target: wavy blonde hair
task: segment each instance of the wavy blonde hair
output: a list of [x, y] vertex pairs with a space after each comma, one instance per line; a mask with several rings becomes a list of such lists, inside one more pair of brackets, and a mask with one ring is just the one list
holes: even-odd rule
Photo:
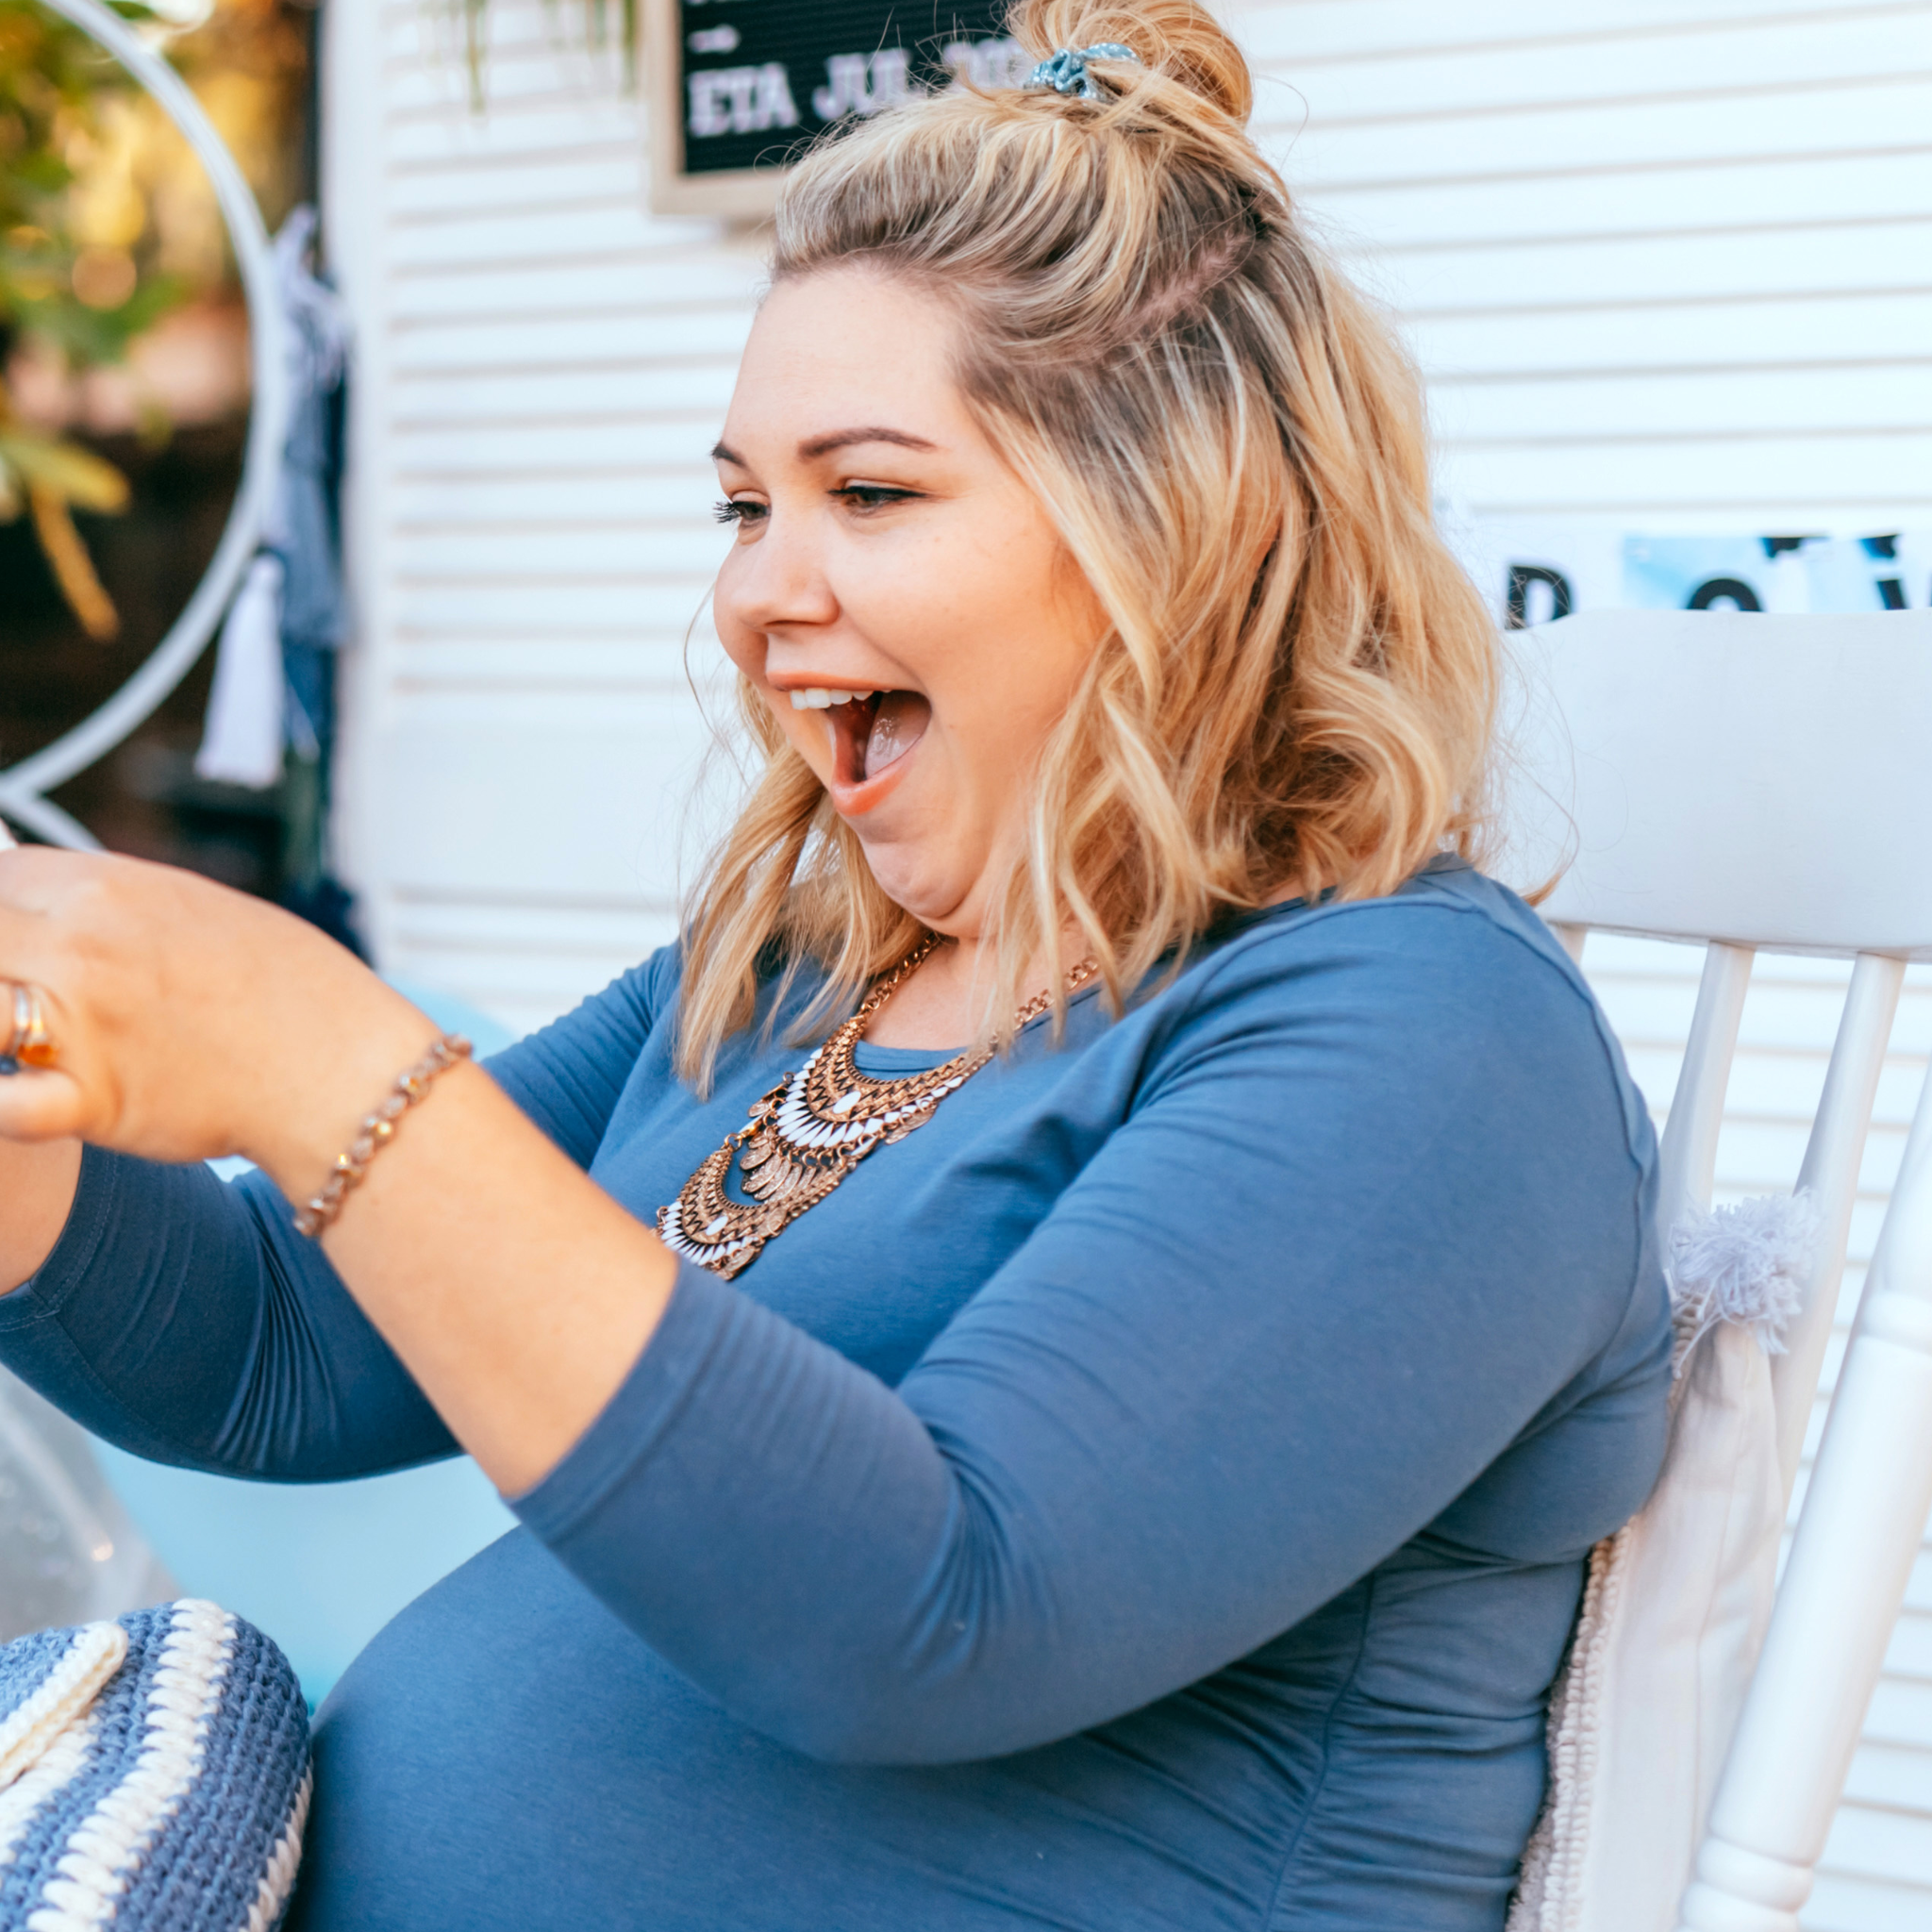
[[[995, 898], [989, 1033], [1049, 963], [1093, 956], [1114, 1007], [1164, 960], [1174, 970], [1218, 918], [1292, 887], [1355, 897], [1387, 894], [1445, 846], [1474, 857], [1481, 827], [1496, 675], [1492, 622], [1432, 524], [1421, 383], [1389, 327], [1310, 243], [1281, 180], [1245, 135], [1253, 85], [1240, 50], [1192, 0], [1022, 0], [1010, 29], [1030, 51], [1117, 41], [1141, 60], [1098, 64], [1105, 100], [1015, 89], [957, 92], [896, 108], [816, 149], [789, 178], [777, 211], [774, 283], [856, 264], [931, 292], [958, 317], [957, 382], [985, 433], [1037, 494], [1105, 610], [1108, 628], [1038, 762], [1022, 856]], [[874, 881], [858, 841], [747, 683], [740, 692], [765, 767], [688, 908], [678, 1071], [703, 1090], [724, 1040], [753, 1022], [761, 971], [814, 961], [825, 978], [799, 1025], [813, 1028], [917, 942], [923, 928]]]

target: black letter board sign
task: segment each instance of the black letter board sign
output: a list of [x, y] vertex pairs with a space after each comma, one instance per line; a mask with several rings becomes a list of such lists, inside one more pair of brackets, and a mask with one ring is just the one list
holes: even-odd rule
[[771, 212], [782, 166], [816, 136], [904, 100], [971, 80], [981, 85], [1019, 85], [1034, 63], [1002, 30], [1006, 0], [649, 0], [646, 56], [650, 81], [653, 208], [660, 212], [757, 216]]

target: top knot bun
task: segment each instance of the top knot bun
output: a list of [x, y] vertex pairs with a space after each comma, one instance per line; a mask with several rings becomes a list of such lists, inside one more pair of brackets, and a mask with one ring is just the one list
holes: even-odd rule
[[1136, 4], [1097, 4], [1097, 0], [1018, 0], [1009, 16], [1008, 28], [1013, 37], [1042, 60], [1060, 48], [1076, 49], [1110, 42], [1130, 47], [1149, 71], [1163, 75], [1202, 98], [1240, 126], [1244, 126], [1253, 106], [1253, 81], [1245, 58], [1213, 15], [1191, 0], [1136, 0]]

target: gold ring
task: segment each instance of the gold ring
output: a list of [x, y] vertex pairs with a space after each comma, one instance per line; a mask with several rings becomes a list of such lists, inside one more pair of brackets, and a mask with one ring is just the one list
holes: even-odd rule
[[11, 989], [11, 1022], [8, 1041], [0, 1059], [38, 1069], [51, 1069], [58, 1063], [58, 1051], [48, 1034], [42, 997], [38, 989], [15, 982]]

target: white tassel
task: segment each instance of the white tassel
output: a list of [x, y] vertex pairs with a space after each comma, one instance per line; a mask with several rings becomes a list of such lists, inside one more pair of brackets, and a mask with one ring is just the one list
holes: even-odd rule
[[1678, 1335], [1676, 1360], [1679, 1367], [1702, 1336], [1726, 1320], [1750, 1326], [1768, 1356], [1785, 1353], [1784, 1332], [1801, 1308], [1822, 1231], [1820, 1214], [1809, 1192], [1758, 1197], [1707, 1212], [1689, 1210], [1671, 1231], [1666, 1267]]
[[287, 699], [279, 632], [283, 566], [277, 558], [265, 553], [255, 558], [223, 625], [203, 739], [193, 768], [200, 778], [260, 790], [275, 784], [282, 773]]

